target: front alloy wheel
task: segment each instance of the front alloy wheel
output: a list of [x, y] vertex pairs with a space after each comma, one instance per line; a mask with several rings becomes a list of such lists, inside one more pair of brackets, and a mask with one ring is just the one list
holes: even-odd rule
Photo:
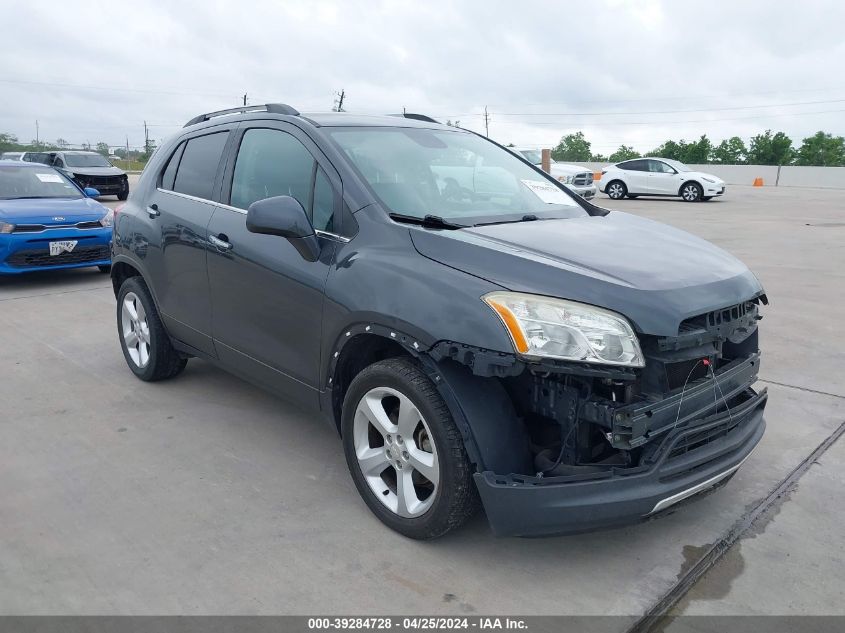
[[691, 182], [684, 185], [681, 190], [681, 195], [685, 202], [695, 202], [700, 200], [702, 196], [702, 191], [700, 186], [696, 183]]
[[353, 430], [356, 457], [364, 478], [377, 499], [387, 508], [401, 517], [409, 518], [421, 515], [429, 509], [436, 496], [440, 476], [437, 452], [426, 421], [408, 397], [396, 390], [384, 386], [370, 390], [360, 401], [356, 410]]
[[449, 410], [432, 381], [411, 358], [391, 358], [371, 364], [354, 377], [345, 395], [342, 412], [341, 431], [348, 468], [359, 493], [372, 512], [389, 527], [411, 538], [428, 539], [440, 536], [464, 523], [477, 508], [478, 498], [463, 440]]
[[612, 181], [608, 186], [606, 190], [607, 194], [611, 199], [618, 200], [624, 198], [627, 193], [627, 189], [624, 183], [617, 181]]

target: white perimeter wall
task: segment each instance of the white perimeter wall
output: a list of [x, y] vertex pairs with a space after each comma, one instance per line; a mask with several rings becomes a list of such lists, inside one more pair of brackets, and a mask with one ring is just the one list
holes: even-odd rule
[[[765, 186], [782, 186], [836, 188], [845, 189], [845, 167], [819, 167], [787, 166], [781, 167], [778, 178], [778, 166], [742, 165], [689, 165], [692, 169], [716, 175], [729, 184], [752, 185], [756, 177], [762, 178]], [[595, 171], [600, 171], [608, 163], [586, 162], [574, 163], [583, 166]]]

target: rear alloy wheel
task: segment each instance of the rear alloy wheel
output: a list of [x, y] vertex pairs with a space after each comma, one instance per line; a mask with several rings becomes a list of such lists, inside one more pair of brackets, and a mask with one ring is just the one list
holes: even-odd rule
[[145, 381], [155, 381], [170, 378], [180, 373], [185, 368], [187, 360], [176, 351], [164, 329], [149, 291], [141, 277], [131, 277], [122, 284], [117, 299], [117, 324], [121, 345], [127, 364], [137, 377]]
[[681, 187], [681, 196], [685, 202], [696, 202], [701, 200], [703, 193], [701, 186], [694, 182], [688, 182]]
[[351, 383], [344, 401], [342, 427], [344, 449], [349, 469], [358, 490], [372, 512], [389, 527], [411, 538], [426, 539], [438, 537], [462, 524], [477, 508], [477, 494], [462, 439], [448, 409], [430, 379], [409, 359], [395, 358], [378, 362], [364, 369]]
[[627, 188], [625, 184], [619, 180], [615, 180], [608, 184], [606, 191], [607, 195], [612, 199], [617, 200], [624, 198], [627, 194]]

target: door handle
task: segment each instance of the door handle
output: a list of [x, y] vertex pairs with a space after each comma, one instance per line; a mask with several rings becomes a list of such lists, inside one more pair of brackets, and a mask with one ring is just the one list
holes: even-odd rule
[[150, 205], [146, 209], [148, 214], [151, 219], [159, 216], [162, 213], [158, 209], [158, 205], [154, 203]]
[[211, 235], [208, 238], [209, 243], [210, 243], [217, 248], [222, 251], [227, 251], [232, 248], [232, 244], [226, 240], [229, 238], [224, 234], [219, 234], [219, 236], [215, 236]]

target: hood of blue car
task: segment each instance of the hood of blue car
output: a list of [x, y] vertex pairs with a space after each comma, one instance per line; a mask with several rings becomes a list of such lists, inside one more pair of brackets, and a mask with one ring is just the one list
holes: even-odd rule
[[45, 225], [60, 224], [71, 224], [84, 221], [91, 221], [101, 218], [109, 210], [104, 206], [91, 198], [63, 199], [38, 198], [40, 199], [0, 199], [0, 221], [12, 224], [41, 224]]
[[436, 231], [422, 229], [410, 231], [414, 244], [422, 255], [512, 290], [569, 299], [607, 308], [627, 316], [640, 332], [664, 336], [676, 336], [681, 321], [689, 317], [740, 303], [761, 294], [763, 290], [757, 279], [741, 261], [707, 241], [670, 226], [614, 210], [607, 215], [554, 220], [545, 220]]

